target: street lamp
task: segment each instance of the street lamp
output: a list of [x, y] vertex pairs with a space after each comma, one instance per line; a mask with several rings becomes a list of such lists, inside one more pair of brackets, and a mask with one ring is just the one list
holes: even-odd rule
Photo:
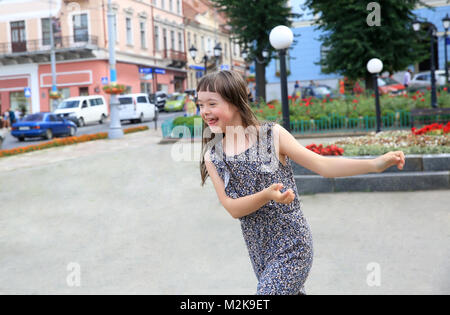
[[381, 72], [383, 68], [383, 64], [381, 60], [377, 58], [372, 58], [367, 64], [367, 70], [373, 75], [375, 94], [376, 115], [377, 123], [377, 129], [376, 131], [377, 133], [381, 131], [381, 121], [380, 106], [379, 100], [378, 79], [378, 73], [380, 73]]
[[[205, 54], [200, 62], [198, 62], [196, 61], [197, 53], [198, 50], [197, 49], [193, 44], [189, 50], [189, 52], [190, 54], [195, 63], [199, 63], [203, 62], [205, 66], [205, 76], [207, 73], [207, 63], [210, 58], [205, 52]], [[218, 42], [214, 48], [214, 57], [217, 59], [215, 60], [219, 59], [222, 53], [222, 49], [219, 42]]]
[[286, 130], [290, 132], [289, 108], [288, 97], [287, 83], [286, 62], [286, 50], [289, 48], [293, 41], [293, 34], [290, 28], [280, 25], [272, 29], [270, 33], [269, 38], [271, 45], [278, 51], [280, 59], [280, 77], [281, 89], [282, 103], [283, 125]]
[[437, 99], [436, 86], [435, 69], [434, 48], [434, 44], [435, 40], [434, 38], [437, 32], [437, 28], [432, 23], [428, 22], [422, 22], [418, 20], [414, 20], [416, 21], [413, 21], [413, 27], [414, 31], [418, 32], [420, 29], [422, 24], [429, 26], [427, 35], [430, 36], [430, 50], [431, 58], [430, 62], [431, 74], [431, 105], [433, 108], [437, 108]]
[[450, 26], [450, 18], [447, 13], [445, 19], [444, 17], [442, 21], [445, 32], [444, 38], [445, 54], [445, 71], [446, 81], [446, 85], [448, 85], [448, 80], [449, 76], [448, 69], [447, 47], [447, 33]]

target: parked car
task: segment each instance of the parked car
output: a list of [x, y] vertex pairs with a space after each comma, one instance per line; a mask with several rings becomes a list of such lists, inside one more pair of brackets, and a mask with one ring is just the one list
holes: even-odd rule
[[49, 140], [53, 138], [53, 136], [74, 136], [77, 131], [77, 127], [75, 123], [50, 112], [40, 112], [27, 115], [21, 120], [13, 124], [11, 130], [11, 135], [19, 139], [19, 141], [23, 141], [27, 138], [39, 137], [44, 138]]
[[187, 94], [185, 93], [174, 93], [168, 98], [165, 107], [165, 111], [179, 111], [184, 109], [185, 97], [186, 99]]
[[301, 92], [302, 98], [313, 97], [315, 97], [321, 99], [326, 97], [333, 98], [334, 98], [334, 95], [331, 88], [329, 86], [325, 85], [318, 85], [316, 86], [311, 86], [303, 87]]
[[149, 97], [151, 102], [156, 105], [159, 111], [163, 111], [165, 106], [168, 95], [164, 92], [160, 91], [153, 94], [150, 94]]
[[[431, 86], [431, 72], [429, 71], [427, 72], [422, 72], [415, 74], [410, 82], [409, 88], [414, 89]], [[445, 70], [436, 70], [435, 73], [436, 84], [437, 86], [441, 86], [445, 85], [446, 78], [445, 77]]]
[[75, 97], [69, 98], [60, 103], [54, 113], [59, 115], [64, 118], [71, 120], [76, 123], [78, 127], [86, 126], [86, 124], [98, 122], [101, 124], [105, 122], [105, 121], [108, 116], [108, 111], [107, 104], [103, 96], [99, 95], [92, 96], [85, 96]]
[[128, 120], [133, 123], [138, 122], [142, 123], [145, 120], [155, 120], [157, 116], [157, 109], [155, 105], [151, 103], [147, 95], [148, 94], [141, 93], [135, 94], [119, 95], [118, 99], [120, 103], [119, 108], [119, 113], [120, 121]]
[[404, 94], [406, 93], [406, 89], [404, 85], [393, 79], [389, 77], [378, 77], [378, 85], [379, 93], [382, 94], [386, 94], [395, 95]]

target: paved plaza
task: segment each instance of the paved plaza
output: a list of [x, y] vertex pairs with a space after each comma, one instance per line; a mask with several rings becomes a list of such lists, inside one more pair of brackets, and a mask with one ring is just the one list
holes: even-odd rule
[[[220, 204], [211, 181], [201, 188], [198, 163], [199, 141], [190, 147], [195, 160], [178, 161], [180, 144], [159, 144], [161, 131], [150, 130], [127, 135], [118, 140], [101, 140], [44, 150], [0, 159], [0, 294], [101, 294], [255, 294], [256, 281], [241, 232], [239, 221], [232, 218]], [[347, 193], [321, 194], [302, 196], [304, 213], [311, 227], [314, 240], [314, 263], [305, 287], [309, 294], [450, 294], [450, 225], [449, 190], [440, 191]], [[300, 139], [302, 145], [325, 142], [330, 139]]]

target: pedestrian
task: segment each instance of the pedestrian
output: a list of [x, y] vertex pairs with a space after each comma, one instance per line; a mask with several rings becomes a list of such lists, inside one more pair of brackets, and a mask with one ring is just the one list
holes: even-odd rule
[[5, 125], [4, 127], [8, 129], [10, 129], [11, 126], [10, 121], [9, 115], [9, 111], [5, 111], [4, 113], [4, 117], [3, 115]]
[[313, 243], [310, 228], [303, 214], [303, 205], [299, 196], [293, 174], [292, 161], [304, 166], [314, 172], [330, 178], [376, 172], [380, 172], [393, 165], [403, 168], [404, 156], [402, 151], [390, 152], [375, 159], [336, 159], [324, 157], [305, 148], [282, 126], [274, 122], [258, 120], [248, 103], [246, 86], [245, 82], [237, 72], [225, 70], [203, 76], [197, 87], [201, 115], [205, 123], [200, 160], [201, 186], [210, 177], [220, 202], [232, 217], [240, 220], [242, 231], [254, 272], [258, 281], [256, 294], [301, 295], [306, 294], [304, 285], [313, 263]]
[[408, 88], [409, 85], [411, 80], [412, 71], [409, 69], [408, 68], [404, 75], [403, 86], [404, 84], [405, 88]]
[[310, 80], [310, 86], [316, 86], [316, 83], [312, 80]]
[[16, 117], [15, 110], [14, 112], [11, 108], [9, 112], [10, 125], [12, 126], [16, 121]]
[[292, 97], [297, 98], [301, 98], [301, 89], [299, 81], [297, 80], [295, 83], [294, 87], [294, 91], [293, 92]]

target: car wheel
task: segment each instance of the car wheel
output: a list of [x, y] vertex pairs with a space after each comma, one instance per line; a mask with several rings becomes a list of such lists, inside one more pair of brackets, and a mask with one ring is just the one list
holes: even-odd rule
[[69, 136], [71, 137], [75, 136], [75, 134], [76, 132], [74, 127], [70, 127]]
[[17, 139], [21, 142], [22, 142], [26, 139], [24, 137], [20, 137]]
[[103, 124], [106, 118], [107, 117], [103, 114], [102, 113], [101, 119], [99, 121], [100, 124]]
[[52, 129], [47, 129], [45, 137], [47, 140], [51, 140], [53, 138], [53, 134], [51, 130]]
[[84, 127], [85, 126], [85, 122], [83, 117], [80, 117], [78, 121], [79, 125], [79, 127]]
[[144, 123], [144, 116], [142, 112], [140, 115], [139, 121], [137, 122], [141, 123]]

